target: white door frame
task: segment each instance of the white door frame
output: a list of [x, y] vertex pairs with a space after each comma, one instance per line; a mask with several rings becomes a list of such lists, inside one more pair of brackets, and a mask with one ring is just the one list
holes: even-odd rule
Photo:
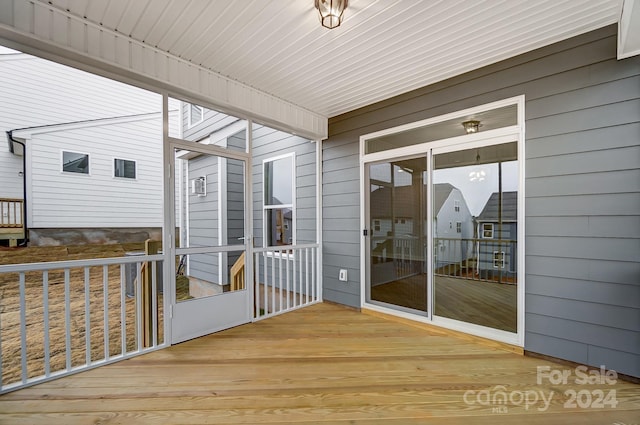
[[[252, 193], [251, 135], [252, 131], [252, 122], [247, 120], [246, 133], [247, 148], [244, 152], [226, 149], [221, 147], [178, 139], [168, 135], [168, 96], [163, 95], [163, 124], [164, 182], [164, 222], [163, 241], [165, 261], [163, 269], [165, 286], [164, 309], [167, 313], [164, 320], [165, 340], [172, 344], [253, 321], [253, 312], [254, 287], [250, 279], [253, 275], [252, 230], [253, 226]], [[245, 254], [245, 290], [229, 292], [214, 296], [188, 301], [178, 304], [175, 298], [176, 254], [175, 231], [176, 224], [175, 191], [175, 181], [177, 177], [175, 169], [175, 156], [174, 152], [177, 147], [194, 152], [243, 161], [245, 165], [244, 170], [244, 200], [245, 204], [244, 221], [244, 242], [235, 245], [201, 248], [193, 248], [189, 250], [211, 253], [243, 250]], [[202, 324], [198, 316], [199, 312], [207, 311], [208, 304], [216, 303], [216, 314], [234, 318], [227, 322], [211, 327]]]

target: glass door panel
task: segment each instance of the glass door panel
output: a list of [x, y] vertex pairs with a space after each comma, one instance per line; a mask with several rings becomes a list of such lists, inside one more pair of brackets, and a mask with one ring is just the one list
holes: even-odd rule
[[518, 172], [517, 143], [513, 142], [433, 155], [433, 170], [432, 201], [433, 227], [432, 233], [433, 255], [434, 315], [510, 332], [517, 332], [517, 234]]
[[369, 275], [367, 297], [369, 302], [383, 303], [400, 310], [409, 310], [423, 314], [427, 312], [426, 246], [427, 234], [425, 210], [426, 196], [426, 157], [421, 157], [367, 165], [369, 191], [368, 196], [368, 211], [370, 232], [368, 251]]

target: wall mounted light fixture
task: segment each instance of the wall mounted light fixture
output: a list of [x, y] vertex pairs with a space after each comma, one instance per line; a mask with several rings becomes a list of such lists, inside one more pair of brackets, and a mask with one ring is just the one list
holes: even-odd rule
[[330, 29], [336, 28], [342, 23], [344, 16], [344, 10], [347, 8], [348, 0], [315, 0], [315, 7], [318, 11], [320, 21], [323, 27]]
[[470, 121], [466, 121], [462, 122], [462, 126], [463, 126], [467, 134], [476, 133], [479, 131], [479, 127], [481, 126], [480, 121], [474, 120], [468, 120]]

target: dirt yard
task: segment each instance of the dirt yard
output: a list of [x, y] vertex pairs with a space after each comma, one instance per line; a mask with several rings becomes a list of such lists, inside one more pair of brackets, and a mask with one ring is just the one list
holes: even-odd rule
[[[103, 267], [91, 267], [89, 283], [89, 318], [86, 314], [84, 268], [70, 269], [69, 323], [72, 367], [85, 364], [87, 357], [87, 327], [90, 331], [90, 359], [94, 362], [105, 358], [105, 317], [104, 294], [106, 289], [108, 296], [108, 311], [106, 320], [108, 324], [109, 356], [121, 354], [123, 337], [121, 317], [122, 294], [126, 291], [125, 283], [121, 281], [121, 267], [117, 265], [108, 267], [108, 281], [105, 289]], [[0, 273], [0, 337], [2, 360], [2, 384], [7, 385], [21, 380], [20, 290], [18, 273]], [[44, 291], [42, 271], [25, 273], [25, 304], [27, 377], [31, 378], [43, 375], [45, 350]], [[143, 250], [143, 244], [128, 244], [124, 245], [99, 245], [19, 248], [0, 248], [0, 265], [115, 257], [123, 257], [126, 252]], [[55, 270], [48, 273], [48, 289], [47, 294], [49, 306], [50, 373], [64, 369], [66, 365], [66, 355], [64, 270]], [[128, 298], [125, 293], [125, 338], [126, 353], [137, 348], [135, 337], [135, 298]], [[158, 342], [162, 342], [162, 294], [158, 295]]]

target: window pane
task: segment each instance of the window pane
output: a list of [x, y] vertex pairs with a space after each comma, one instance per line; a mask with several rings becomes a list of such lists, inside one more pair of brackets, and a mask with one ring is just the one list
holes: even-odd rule
[[292, 179], [293, 157], [291, 156], [271, 161], [265, 162], [264, 178], [265, 186], [265, 205], [285, 205], [292, 204]]
[[63, 171], [76, 173], [89, 174], [89, 155], [79, 153], [63, 151]]
[[[517, 207], [518, 175], [517, 142], [508, 143], [452, 152], [434, 156], [433, 186], [434, 199], [433, 243], [434, 249], [433, 277], [436, 315], [510, 332], [517, 332]], [[455, 232], [451, 231], [448, 223], [456, 216]]]
[[119, 159], [114, 159], [114, 176], [117, 177], [129, 178], [136, 179], [135, 161]]
[[268, 246], [276, 246], [289, 245], [293, 244], [293, 237], [292, 232], [293, 228], [292, 215], [292, 210], [289, 208], [277, 208], [275, 209], [268, 209], [265, 211], [266, 219], [267, 242]]

